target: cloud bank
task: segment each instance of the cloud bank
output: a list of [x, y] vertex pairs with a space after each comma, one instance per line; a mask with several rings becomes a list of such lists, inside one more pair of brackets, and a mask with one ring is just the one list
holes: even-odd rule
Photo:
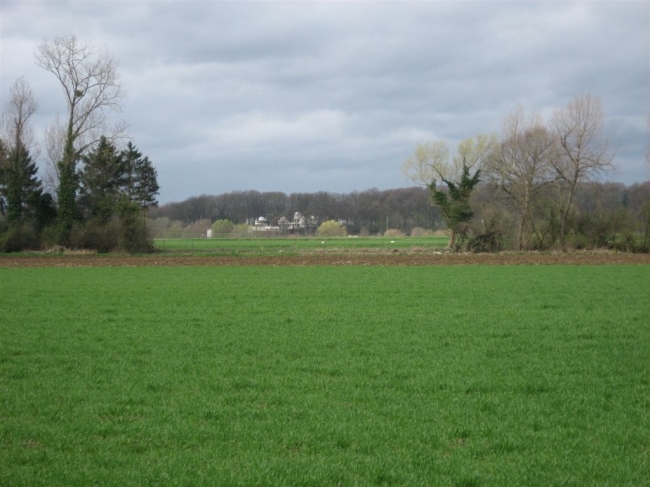
[[650, 8], [646, 2], [422, 2], [418, 3], [332, 2], [253, 3], [203, 2], [69, 2], [3, 2], [1, 24], [2, 103], [6, 101], [10, 86], [18, 76], [25, 76], [41, 106], [34, 123], [38, 132], [65, 110], [63, 95], [53, 76], [35, 66], [34, 52], [40, 42], [73, 33], [82, 41], [106, 48], [118, 56], [122, 81], [127, 91], [122, 117], [129, 121], [134, 144], [158, 167], [161, 202], [183, 199], [193, 195], [251, 189], [266, 191], [349, 191], [376, 187], [384, 189], [408, 185], [399, 168], [418, 142], [442, 138], [453, 144], [464, 138], [499, 130], [500, 119], [518, 103], [547, 116], [579, 93], [590, 92], [602, 99], [607, 118], [617, 131], [619, 171], [613, 179], [629, 183], [648, 179], [648, 167], [644, 162], [648, 133], [646, 118], [650, 110]]

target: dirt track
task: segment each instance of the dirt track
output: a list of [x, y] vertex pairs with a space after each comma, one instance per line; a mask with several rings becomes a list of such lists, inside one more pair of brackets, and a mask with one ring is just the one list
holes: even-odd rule
[[160, 254], [141, 256], [108, 255], [104, 256], [88, 255], [14, 256], [0, 256], [0, 267], [92, 267], [131, 266], [135, 267], [148, 266], [351, 266], [425, 266], [448, 265], [616, 265], [624, 264], [643, 265], [650, 265], [650, 254], [592, 253], [509, 253], [487, 254], [458, 254], [448, 253], [432, 254], [384, 253], [367, 255], [361, 254], [338, 255], [266, 256], [179, 256]]

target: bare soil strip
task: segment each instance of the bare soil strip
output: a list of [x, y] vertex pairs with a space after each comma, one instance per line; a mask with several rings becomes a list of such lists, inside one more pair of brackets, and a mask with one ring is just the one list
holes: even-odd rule
[[427, 255], [417, 254], [372, 254], [280, 256], [179, 256], [155, 254], [149, 256], [99, 255], [0, 256], [0, 267], [123, 267], [168, 266], [436, 266], [459, 265], [632, 265], [650, 265], [650, 254], [634, 254], [595, 252], [551, 253], [519, 253], [505, 252], [494, 254], [444, 253]]

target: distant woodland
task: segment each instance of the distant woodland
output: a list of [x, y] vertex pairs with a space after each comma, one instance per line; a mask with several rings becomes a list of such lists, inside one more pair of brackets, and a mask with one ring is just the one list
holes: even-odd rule
[[[410, 235], [416, 233], [446, 229], [445, 220], [438, 207], [432, 205], [430, 189], [422, 187], [382, 190], [374, 189], [343, 194], [326, 192], [285, 194], [281, 192], [244, 191], [193, 197], [181, 202], [169, 203], [149, 210], [148, 226], [156, 238], [199, 238], [218, 220], [227, 220], [240, 227], [252, 218], [264, 217], [274, 226], [281, 217], [291, 218], [295, 212], [315, 217], [320, 221], [335, 220], [343, 223], [349, 235], [381, 235], [385, 233]], [[647, 244], [650, 221], [650, 182], [628, 185], [618, 183], [581, 183], [576, 190], [575, 205], [569, 221], [568, 244], [573, 248], [614, 247], [634, 247], [638, 250]], [[473, 235], [490, 233], [495, 237], [494, 245], [500, 248], [515, 248], [518, 210], [510, 198], [493, 183], [480, 183], [472, 193], [471, 202], [474, 214], [469, 225]], [[557, 212], [553, 191], [537, 198], [533, 212], [533, 228], [529, 249], [545, 249], [557, 245], [559, 237], [559, 216]]]

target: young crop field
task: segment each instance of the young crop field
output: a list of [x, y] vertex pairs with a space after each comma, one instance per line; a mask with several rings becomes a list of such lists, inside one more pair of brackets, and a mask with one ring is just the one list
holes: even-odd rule
[[332, 267], [158, 267], [0, 268], [0, 485], [174, 485], [279, 486], [430, 485], [451, 486], [646, 485], [650, 474], [650, 266], [531, 266]]
[[295, 253], [318, 250], [331, 252], [367, 249], [408, 249], [412, 248], [431, 249], [442, 249], [446, 247], [448, 242], [448, 237], [352, 237], [327, 238], [315, 237], [278, 237], [240, 238], [165, 239], [155, 239], [154, 244], [157, 249], [167, 251], [190, 251], [220, 253], [242, 253], [271, 254], [280, 252]]

